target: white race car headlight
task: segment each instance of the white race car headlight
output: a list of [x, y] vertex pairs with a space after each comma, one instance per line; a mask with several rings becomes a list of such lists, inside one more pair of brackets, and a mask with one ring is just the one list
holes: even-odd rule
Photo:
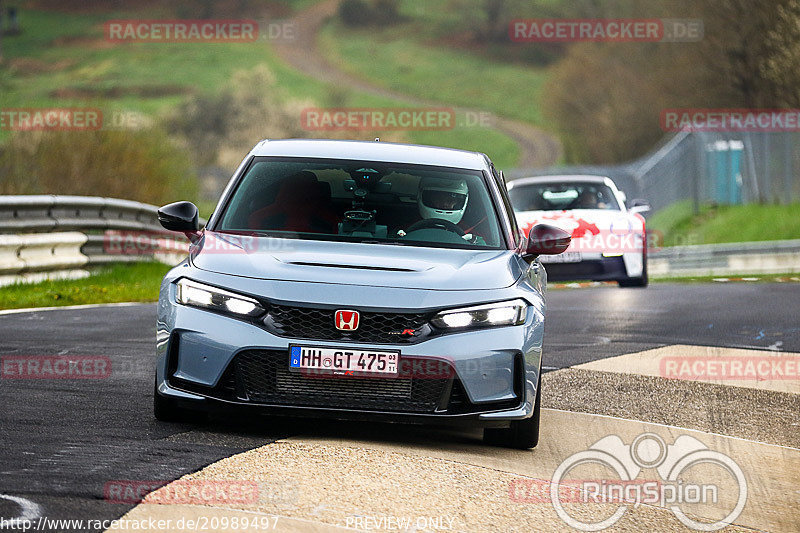
[[223, 313], [249, 317], [254, 317], [264, 313], [265, 309], [261, 306], [259, 302], [251, 298], [184, 278], [177, 282], [177, 293], [176, 298], [177, 302], [185, 305], [203, 308]]
[[441, 329], [460, 329], [480, 327], [489, 327], [515, 325], [523, 324], [526, 320], [528, 303], [520, 299], [514, 300], [444, 311], [437, 314], [431, 321], [434, 326]]

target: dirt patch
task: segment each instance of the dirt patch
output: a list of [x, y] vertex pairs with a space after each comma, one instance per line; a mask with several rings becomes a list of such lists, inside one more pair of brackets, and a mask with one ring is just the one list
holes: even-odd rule
[[134, 96], [142, 98], [158, 98], [168, 96], [194, 94], [193, 88], [175, 85], [158, 85], [156, 86], [138, 86], [101, 88], [83, 87], [70, 87], [57, 89], [48, 93], [52, 98], [75, 99], [86, 99], [107, 98], [111, 99], [120, 98], [128, 96]]
[[90, 13], [103, 13], [118, 12], [122, 9], [129, 13], [147, 11], [152, 15], [159, 17], [188, 18], [221, 18], [226, 17], [249, 18], [255, 18], [267, 16], [279, 18], [292, 14], [293, 10], [290, 4], [285, 0], [219, 0], [212, 3], [199, 0], [181, 0], [167, 4], [159, 0], [126, 0], [124, 4], [105, 0], [82, 0], [78, 2], [65, 2], [61, 0], [33, 0], [26, 4], [27, 9], [83, 14]]
[[9, 60], [8, 64], [15, 74], [21, 77], [32, 76], [46, 73], [63, 71], [75, 65], [76, 61], [69, 59], [64, 59], [56, 62], [50, 63], [34, 58], [24, 57], [20, 57]]
[[92, 37], [81, 35], [74, 35], [72, 36], [65, 36], [54, 39], [51, 43], [53, 46], [62, 47], [67, 47], [71, 46], [80, 47], [86, 49], [96, 50], [109, 49], [119, 45], [118, 44], [101, 37]]

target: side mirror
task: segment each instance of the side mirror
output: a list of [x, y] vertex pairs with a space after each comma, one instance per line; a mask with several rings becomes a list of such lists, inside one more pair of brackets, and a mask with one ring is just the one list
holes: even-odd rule
[[631, 213], [643, 213], [651, 211], [651, 207], [647, 201], [643, 199], [636, 199], [632, 201], [632, 206], [627, 210]]
[[158, 210], [158, 218], [161, 225], [167, 230], [184, 232], [193, 244], [199, 239], [199, 213], [198, 209], [193, 203], [186, 201], [181, 201], [164, 206]]
[[541, 255], [554, 255], [562, 253], [567, 250], [571, 242], [571, 236], [568, 232], [556, 227], [544, 224], [538, 224], [530, 230], [524, 255], [526, 258]]

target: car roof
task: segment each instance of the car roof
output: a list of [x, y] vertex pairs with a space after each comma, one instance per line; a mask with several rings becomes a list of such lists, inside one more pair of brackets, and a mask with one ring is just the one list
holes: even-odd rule
[[612, 180], [606, 176], [594, 175], [548, 175], [544, 176], [539, 176], [520, 178], [509, 182], [508, 186], [509, 190], [516, 186], [531, 184], [552, 183], [577, 182], [589, 182], [602, 183], [617, 188]]
[[430, 146], [372, 141], [312, 139], [291, 139], [271, 140], [267, 139], [260, 142], [250, 151], [253, 156], [309, 157], [331, 159], [349, 159], [439, 166], [475, 170], [482, 170], [488, 168], [488, 158], [482, 153]]

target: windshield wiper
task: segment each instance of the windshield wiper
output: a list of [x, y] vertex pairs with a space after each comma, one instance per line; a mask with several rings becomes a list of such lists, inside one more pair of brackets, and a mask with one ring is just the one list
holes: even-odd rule
[[405, 246], [406, 244], [402, 242], [396, 241], [382, 241], [376, 240], [367, 239], [360, 241], [360, 243], [365, 244], [380, 244], [400, 246]]

